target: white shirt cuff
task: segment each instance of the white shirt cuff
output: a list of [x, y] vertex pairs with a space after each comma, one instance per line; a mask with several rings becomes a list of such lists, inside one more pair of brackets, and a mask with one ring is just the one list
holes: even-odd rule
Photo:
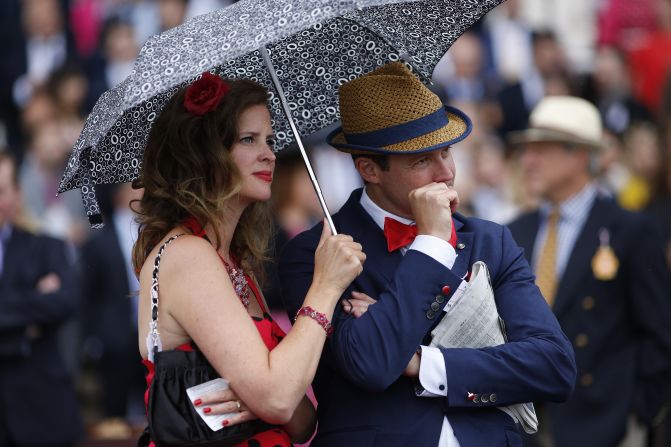
[[413, 242], [408, 248], [419, 251], [429, 256], [449, 269], [452, 269], [457, 257], [456, 251], [453, 246], [443, 239], [429, 235], [418, 235]]
[[441, 350], [435, 347], [421, 346], [422, 351], [420, 364], [419, 381], [423, 389], [416, 394], [421, 397], [443, 397], [447, 396], [446, 370], [444, 359]]

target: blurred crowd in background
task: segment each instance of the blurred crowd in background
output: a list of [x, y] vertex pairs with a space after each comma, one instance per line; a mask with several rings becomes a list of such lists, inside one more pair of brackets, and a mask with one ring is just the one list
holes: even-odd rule
[[[133, 216], [126, 204], [138, 193], [125, 184], [104, 189], [107, 228], [95, 232], [89, 229], [78, 190], [56, 195], [59, 180], [71, 150], [97, 97], [126, 78], [144, 41], [150, 36], [175, 26], [192, 17], [228, 5], [226, 0], [1, 0], [0, 5], [0, 41], [3, 47], [3, 62], [0, 66], [0, 150], [10, 152], [18, 161], [23, 202], [19, 220], [23, 227], [66, 240], [72, 264], [81, 278], [81, 301], [61, 333], [63, 354], [72, 373], [88, 438], [132, 436], [130, 428], [144, 425], [144, 379], [137, 348], [134, 298], [137, 283], [128, 258], [133, 241]], [[663, 235], [669, 267], [671, 260], [671, 0], [507, 0], [457, 41], [436, 68], [432, 89], [446, 102], [463, 110], [474, 120], [473, 136], [454, 147], [457, 170], [456, 187], [461, 201], [460, 212], [505, 224], [538, 202], [524, 187], [515, 150], [505, 143], [508, 132], [525, 128], [530, 110], [544, 95], [569, 94], [585, 97], [598, 107], [604, 121], [606, 146], [602, 151], [596, 169], [602, 193], [614, 196], [623, 207], [651, 214]], [[272, 199], [278, 228], [275, 247], [321, 220], [321, 212], [298, 152], [289, 150], [279, 153]], [[327, 147], [321, 134], [309, 138], [310, 154], [331, 212], [337, 211], [360, 181], [348, 156]], [[283, 310], [273, 278], [274, 264], [268, 262], [267, 299], [280, 315]], [[126, 367], [135, 362], [137, 371]]]

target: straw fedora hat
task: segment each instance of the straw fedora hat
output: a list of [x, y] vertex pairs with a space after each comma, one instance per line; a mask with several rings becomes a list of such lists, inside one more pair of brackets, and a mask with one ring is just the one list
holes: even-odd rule
[[342, 125], [328, 135], [327, 142], [339, 150], [356, 154], [398, 154], [426, 152], [443, 148], [466, 138], [472, 129], [471, 120], [462, 112], [455, 108], [443, 105], [438, 97], [433, 93], [401, 62], [392, 62], [370, 73], [342, 85], [339, 90], [339, 101]]
[[542, 99], [532, 111], [529, 120], [529, 128], [523, 131], [511, 132], [508, 137], [508, 142], [514, 145], [528, 143], [555, 142], [574, 144], [587, 146], [593, 149], [598, 149], [602, 147], [602, 122], [599, 112], [596, 107], [585, 99], [569, 96], [549, 96]]

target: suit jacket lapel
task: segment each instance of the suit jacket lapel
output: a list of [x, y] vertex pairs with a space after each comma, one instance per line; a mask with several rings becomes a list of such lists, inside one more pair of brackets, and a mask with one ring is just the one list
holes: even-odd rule
[[535, 243], [540, 224], [540, 212], [538, 210], [527, 216], [524, 221], [520, 222], [520, 231], [515, 232], [515, 240], [520, 247], [524, 249], [524, 255], [529, 265], [533, 267], [532, 260]]
[[586, 274], [591, 274], [591, 261], [599, 245], [598, 232], [600, 228], [608, 226], [610, 218], [610, 211], [606, 200], [597, 198], [594, 203], [587, 219], [575, 243], [565, 269], [563, 275], [559, 280], [559, 287], [554, 301], [553, 310], [557, 317], [558, 317], [566, 310], [574, 291]]
[[455, 214], [453, 220], [457, 235], [457, 246], [456, 250], [457, 256], [455, 263], [452, 269], [453, 273], [458, 276], [464, 278], [469, 270], [471, 254], [473, 246], [473, 233], [462, 231], [464, 225], [463, 221], [464, 217], [459, 214]]

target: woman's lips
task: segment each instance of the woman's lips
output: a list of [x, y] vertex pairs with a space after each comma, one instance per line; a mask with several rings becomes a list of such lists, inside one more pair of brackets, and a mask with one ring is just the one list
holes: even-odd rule
[[272, 182], [272, 172], [270, 171], [261, 171], [253, 173], [253, 175], [259, 178], [264, 181], [268, 182], [268, 183]]

